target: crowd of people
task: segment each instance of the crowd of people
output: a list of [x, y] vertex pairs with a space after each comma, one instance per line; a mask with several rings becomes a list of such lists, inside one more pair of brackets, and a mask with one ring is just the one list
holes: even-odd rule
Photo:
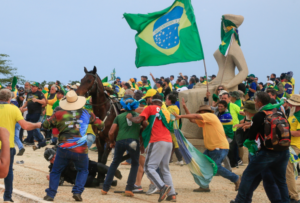
[[[270, 202], [300, 202], [297, 190], [296, 180], [298, 176], [297, 166], [299, 161], [300, 145], [300, 95], [295, 94], [295, 82], [292, 71], [277, 76], [273, 72], [263, 84], [254, 74], [249, 75], [234, 91], [230, 91], [223, 85], [217, 86], [214, 92], [208, 92], [197, 112], [190, 112], [183, 99], [179, 101], [180, 92], [196, 88], [198, 83], [206, 84], [215, 79], [215, 75], [208, 77], [187, 76], [180, 73], [176, 80], [174, 76], [155, 78], [150, 72], [150, 77], [142, 76], [139, 82], [135, 77], [123, 82], [119, 76], [112, 83], [102, 82], [107, 95], [120, 101], [121, 113], [117, 115], [109, 131], [109, 147], [114, 148], [114, 156], [110, 167], [88, 159], [88, 152], [95, 141], [97, 133], [93, 129], [103, 130], [104, 124], [92, 111], [92, 97], [77, 96], [76, 90], [81, 84], [63, 85], [58, 81], [51, 86], [46, 85], [42, 87], [38, 82], [26, 82], [22, 88], [13, 82], [8, 84], [0, 90], [0, 138], [1, 142], [0, 167], [0, 177], [4, 178], [5, 186], [4, 201], [12, 202], [13, 180], [13, 165], [16, 145], [19, 150], [17, 156], [22, 156], [25, 152], [25, 145], [37, 150], [45, 147], [45, 159], [50, 162], [50, 173], [47, 177], [49, 184], [44, 200], [53, 202], [58, 188], [65, 181], [75, 185], [72, 190], [74, 200], [82, 201], [81, 195], [85, 187], [102, 187], [101, 195], [107, 195], [111, 187], [117, 184], [113, 177], [120, 179], [123, 177], [117, 167], [122, 164], [131, 166], [124, 195], [130, 197], [144, 192], [141, 184], [144, 173], [151, 183], [146, 194], [159, 193], [159, 202], [166, 201], [176, 202], [176, 193], [169, 167], [174, 151], [179, 165], [184, 165], [182, 152], [179, 147], [171, 123], [176, 122], [180, 128], [183, 119], [187, 119], [203, 129], [203, 137], [206, 150], [204, 154], [215, 162], [218, 168], [217, 174], [233, 182], [238, 193], [233, 203], [252, 202], [253, 193], [262, 180]], [[245, 146], [249, 152], [249, 163], [241, 178], [233, 172], [233, 168], [242, 166]], [[210, 192], [211, 188], [199, 187], [192, 192]], [[27, 131], [27, 136], [24, 140], [24, 131]], [[49, 149], [46, 145], [53, 145]]]

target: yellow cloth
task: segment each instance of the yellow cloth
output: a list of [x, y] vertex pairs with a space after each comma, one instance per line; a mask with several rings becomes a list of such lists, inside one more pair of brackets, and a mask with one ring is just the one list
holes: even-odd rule
[[204, 81], [202, 84], [206, 85], [207, 83], [207, 81]]
[[203, 120], [195, 120], [197, 125], [203, 129], [203, 134], [204, 144], [207, 149], [211, 151], [217, 149], [217, 148], [222, 149], [229, 149], [229, 144], [227, 140], [223, 126], [220, 121], [218, 117], [215, 114], [211, 113], [205, 113], [200, 115], [203, 117]]
[[86, 134], [91, 134], [95, 135], [94, 131], [93, 131], [91, 123], [90, 125], [89, 123]]
[[118, 95], [119, 97], [123, 97], [125, 93], [125, 89], [124, 88], [120, 88]]
[[[14, 147], [15, 127], [16, 123], [21, 120], [25, 120], [24, 119], [21, 112], [15, 105], [7, 104], [0, 104], [0, 127], [6, 128], [9, 132], [10, 135], [9, 136], [10, 148], [14, 148]], [[1, 148], [1, 141], [0, 143], [0, 150]]]
[[292, 95], [294, 94], [295, 86], [295, 79], [293, 78], [290, 80], [293, 86], [293, 90]]
[[158, 87], [160, 88], [157, 88], [158, 93], [162, 93], [163, 88], [162, 87]]
[[[168, 106], [167, 109], [170, 113], [170, 114], [175, 113], [176, 113], [178, 116], [180, 112], [178, 107], [175, 105], [170, 105], [172, 106]], [[180, 148], [179, 147], [176, 137], [174, 133], [171, 133], [172, 140], [174, 144], [175, 149], [176, 148]], [[177, 122], [177, 126], [179, 126], [179, 120], [175, 121]]]
[[52, 116], [53, 112], [52, 105], [53, 107], [53, 105], [57, 100], [57, 96], [55, 95], [56, 96], [52, 99], [47, 101], [49, 102], [48, 103], [46, 107], [46, 115], [48, 116]]
[[[300, 124], [296, 118], [297, 117], [293, 116], [291, 118], [290, 116], [288, 120], [290, 124], [290, 131], [299, 131], [300, 129]], [[297, 147], [298, 148], [300, 148], [300, 137], [293, 137], [292, 135], [291, 140], [291, 145], [293, 145]]]
[[171, 83], [172, 82], [169, 82], [169, 86], [172, 92], [173, 89], [173, 87]]

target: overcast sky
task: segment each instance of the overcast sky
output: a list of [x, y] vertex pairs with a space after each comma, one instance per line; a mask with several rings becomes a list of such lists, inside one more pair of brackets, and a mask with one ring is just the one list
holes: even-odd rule
[[[203, 61], [175, 64], [156, 67], [144, 67], [137, 69], [135, 65], [135, 55], [136, 45], [134, 39], [136, 31], [130, 29], [126, 21], [122, 18], [123, 13], [148, 13], [162, 10], [171, 5], [174, 0], [111, 0], [107, 1], [99, 0], [53, 0], [49, 1], [27, 0], [2, 0], [0, 16], [1, 21], [0, 44], [0, 53], [9, 54], [14, 67], [18, 67], [18, 74], [24, 75], [27, 80], [40, 82], [44, 80], [49, 81], [59, 80], [66, 84], [69, 80], [80, 80], [84, 75], [83, 69], [85, 65], [89, 71], [96, 65], [100, 77], [109, 76], [113, 69], [116, 68], [116, 75], [127, 81], [131, 77], [137, 77], [139, 80], [141, 75], [148, 75], [151, 71], [155, 77], [176, 75], [180, 72], [190, 76], [194, 74], [200, 77], [204, 75]], [[300, 5], [300, 0], [229, 0], [225, 1], [217, 0], [193, 0], [192, 2], [203, 47], [209, 76], [218, 72], [218, 67], [213, 55], [221, 42], [220, 37], [220, 23], [222, 14], [232, 14], [243, 15], [245, 19], [239, 30], [241, 45], [250, 72], [258, 76], [260, 82], [266, 82], [266, 76], [274, 72], [278, 75], [283, 72], [293, 71], [296, 82], [296, 93], [299, 89], [300, 73], [299, 67], [300, 45], [299, 35], [300, 29], [299, 23], [300, 17], [299, 9]]]

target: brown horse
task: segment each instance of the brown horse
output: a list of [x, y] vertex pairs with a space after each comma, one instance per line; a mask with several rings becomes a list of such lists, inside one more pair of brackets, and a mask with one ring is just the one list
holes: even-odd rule
[[[108, 156], [111, 150], [111, 149], [108, 143], [109, 142], [108, 133], [114, 120], [118, 113], [116, 108], [113, 103], [110, 97], [106, 94], [101, 80], [97, 73], [97, 69], [95, 65], [93, 70], [89, 72], [87, 70], [84, 66], [85, 78], [81, 79], [81, 83], [80, 87], [76, 91], [79, 96], [83, 96], [87, 97], [91, 95], [92, 99], [93, 112], [100, 120], [105, 121], [105, 129], [101, 132], [96, 129], [93, 129], [97, 136], [96, 140], [96, 144], [98, 149], [98, 162], [106, 164]], [[106, 147], [104, 146], [106, 142]]]

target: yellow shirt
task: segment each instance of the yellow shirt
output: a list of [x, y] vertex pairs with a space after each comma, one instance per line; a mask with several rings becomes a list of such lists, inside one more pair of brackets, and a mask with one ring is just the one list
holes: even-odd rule
[[46, 115], [48, 116], [52, 116], [53, 112], [53, 111], [52, 107], [55, 102], [57, 101], [57, 98], [56, 93], [54, 97], [54, 98], [50, 100], [48, 100], [48, 103], [46, 107]]
[[160, 88], [157, 88], [158, 93], [162, 93], [163, 88], [162, 87], [158, 87]]
[[[19, 121], [24, 119], [21, 112], [15, 105], [7, 104], [0, 104], [0, 127], [6, 128], [9, 132], [9, 134], [10, 148], [14, 148], [15, 126], [18, 121]], [[1, 148], [1, 141], [0, 143], [0, 150]]]
[[125, 89], [124, 88], [120, 88], [118, 95], [119, 97], [123, 97], [125, 93]]
[[[300, 123], [298, 121], [295, 116], [292, 116], [291, 118], [290, 116], [288, 120], [290, 124], [290, 131], [296, 131], [300, 130]], [[293, 145], [297, 147], [298, 148], [300, 148], [300, 137], [293, 137], [292, 135], [291, 140], [291, 145]]]
[[217, 149], [217, 148], [222, 149], [229, 149], [229, 144], [226, 137], [224, 129], [219, 119], [215, 114], [211, 113], [205, 113], [200, 115], [203, 117], [203, 120], [195, 120], [197, 125], [203, 129], [203, 134], [204, 144], [207, 149], [211, 151]]
[[295, 86], [295, 79], [293, 78], [290, 80], [293, 86], [293, 90], [292, 95], [294, 94]]

